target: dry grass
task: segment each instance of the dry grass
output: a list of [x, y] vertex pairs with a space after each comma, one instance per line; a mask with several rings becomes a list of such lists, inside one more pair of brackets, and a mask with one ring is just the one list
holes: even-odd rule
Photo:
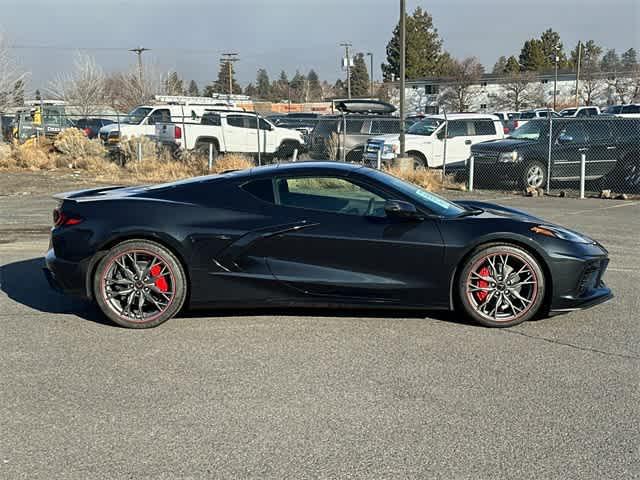
[[385, 167], [384, 170], [388, 173], [430, 191], [439, 191], [447, 189], [460, 190], [465, 190], [464, 184], [455, 181], [452, 175], [445, 175], [443, 180], [441, 170], [426, 169], [412, 169], [405, 172], [397, 167]]
[[143, 160], [149, 158], [158, 156], [157, 144], [152, 140], [145, 136], [134, 136], [130, 137], [126, 137], [120, 141], [120, 148], [126, 162], [130, 162], [137, 161], [140, 152]]
[[31, 139], [20, 145], [14, 145], [12, 153], [16, 167], [33, 171], [38, 170], [49, 170], [57, 168], [56, 158], [51, 141], [41, 139], [39, 140]]
[[251, 168], [255, 166], [253, 160], [247, 156], [239, 154], [228, 154], [218, 158], [213, 166], [212, 173], [220, 173], [231, 170], [242, 170]]
[[90, 140], [82, 131], [74, 128], [70, 128], [62, 131], [54, 140], [54, 145], [57, 151], [61, 153], [64, 158], [62, 164], [66, 160], [72, 166], [78, 168], [76, 164], [84, 159], [102, 157], [106, 156], [106, 150], [99, 139]]

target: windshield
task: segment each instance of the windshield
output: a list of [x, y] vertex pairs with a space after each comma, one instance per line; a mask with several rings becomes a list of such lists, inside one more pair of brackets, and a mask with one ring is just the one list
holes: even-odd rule
[[532, 111], [529, 111], [521, 113], [520, 118], [521, 119], [527, 120], [528, 119], [532, 119], [536, 117], [536, 112]]
[[530, 121], [516, 129], [511, 132], [511, 133], [507, 138], [513, 139], [526, 140], [538, 140], [544, 133], [543, 131], [545, 123], [544, 121]]
[[572, 116], [576, 113], [576, 109], [575, 108], [571, 108], [569, 109], [565, 109], [560, 112], [560, 115], [563, 116]]
[[414, 184], [408, 182], [382, 171], [376, 170], [369, 170], [369, 175], [381, 182], [392, 187], [408, 197], [417, 204], [425, 208], [439, 216], [448, 217], [455, 217], [466, 211], [464, 208], [444, 198]]
[[141, 123], [151, 111], [153, 109], [146, 107], [138, 107], [132, 111], [126, 116], [120, 119], [120, 123], [125, 124], [130, 124], [137, 125]]
[[429, 118], [420, 121], [412, 125], [407, 131], [408, 134], [428, 136], [432, 135], [438, 127], [442, 122], [442, 120], [435, 119]]

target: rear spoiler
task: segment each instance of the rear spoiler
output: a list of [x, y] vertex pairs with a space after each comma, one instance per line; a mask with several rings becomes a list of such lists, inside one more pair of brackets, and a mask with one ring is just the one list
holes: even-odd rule
[[64, 192], [53, 195], [53, 198], [57, 200], [68, 200], [81, 197], [92, 196], [115, 189], [124, 188], [123, 186], [109, 186], [105, 187]]

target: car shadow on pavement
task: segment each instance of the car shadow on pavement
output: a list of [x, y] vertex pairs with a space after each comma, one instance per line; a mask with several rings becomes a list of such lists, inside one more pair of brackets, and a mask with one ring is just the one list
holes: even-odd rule
[[102, 314], [95, 305], [87, 301], [57, 292], [48, 283], [43, 272], [44, 261], [42, 257], [30, 259], [0, 266], [0, 288], [11, 300], [43, 313], [60, 314], [71, 314], [100, 324], [113, 325]]

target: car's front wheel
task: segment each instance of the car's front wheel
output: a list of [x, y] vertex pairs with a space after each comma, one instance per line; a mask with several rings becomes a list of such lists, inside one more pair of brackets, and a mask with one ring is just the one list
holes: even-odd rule
[[547, 168], [541, 161], [531, 161], [525, 165], [525, 166], [522, 170], [520, 178], [520, 186], [524, 188], [531, 187], [536, 188], [540, 188], [545, 186], [547, 179]]
[[474, 320], [483, 325], [491, 327], [507, 327], [517, 325], [534, 317], [542, 306], [545, 293], [545, 278], [539, 263], [530, 253], [519, 247], [507, 244], [491, 244], [480, 248], [469, 258], [463, 266], [458, 279], [458, 299], [465, 312]]
[[94, 274], [93, 281], [94, 297], [100, 308], [107, 317], [119, 325], [129, 328], [149, 328], [157, 326], [173, 317], [183, 307], [187, 290], [185, 273], [179, 261], [170, 251], [157, 243], [145, 240], [129, 240], [116, 245], [101, 259]]

